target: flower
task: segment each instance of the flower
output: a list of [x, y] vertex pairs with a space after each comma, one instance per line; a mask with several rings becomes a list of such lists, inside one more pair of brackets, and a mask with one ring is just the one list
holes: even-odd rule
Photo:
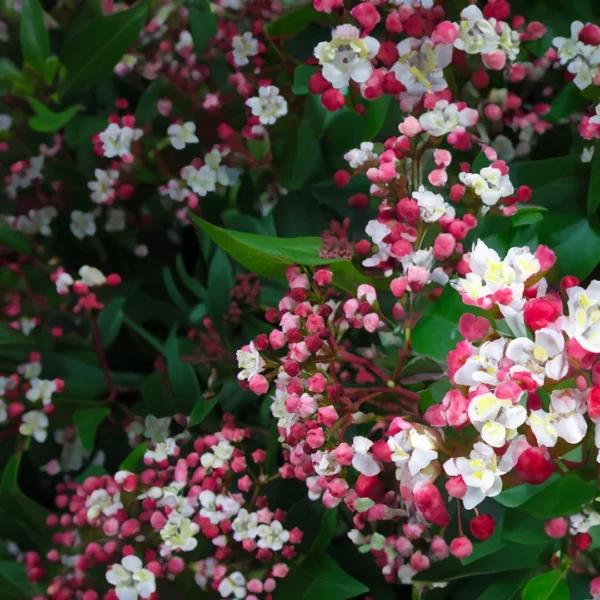
[[198, 168], [192, 165], [188, 165], [181, 170], [181, 177], [184, 179], [187, 186], [192, 189], [192, 191], [200, 196], [206, 196], [207, 192], [212, 192], [216, 190], [217, 176], [215, 172], [210, 166], [205, 164]]
[[251, 377], [264, 371], [266, 364], [265, 360], [261, 356], [259, 352], [255, 347], [253, 342], [250, 342], [250, 344], [237, 351], [236, 355], [238, 363], [238, 366], [241, 370], [236, 377], [240, 380], [249, 380]]
[[494, 27], [494, 23], [485, 19], [480, 9], [474, 5], [471, 5], [461, 11], [461, 21], [459, 25], [459, 36], [454, 43], [454, 47], [469, 54], [489, 54], [498, 48], [500, 43], [500, 38]]
[[246, 105], [251, 108], [252, 114], [259, 118], [260, 123], [264, 125], [271, 125], [275, 123], [278, 118], [287, 114], [288, 110], [288, 106], [286, 101], [279, 93], [279, 89], [275, 86], [261, 86], [258, 91], [258, 96], [250, 98], [246, 100]]
[[201, 516], [209, 519], [211, 523], [215, 525], [226, 519], [229, 519], [237, 514], [240, 509], [240, 503], [233, 499], [232, 497], [221, 494], [217, 495], [213, 492], [209, 490], [203, 490], [199, 496], [199, 500], [202, 507], [200, 511]]
[[417, 192], [413, 192], [412, 197], [417, 200], [422, 220], [427, 223], [435, 222], [445, 215], [452, 219], [455, 217], [455, 209], [444, 201], [443, 197], [439, 194], [434, 193], [425, 189], [424, 186], [420, 186]]
[[569, 337], [574, 339], [586, 350], [593, 353], [600, 353], [600, 281], [592, 281], [587, 289], [577, 286], [567, 289], [568, 301], [568, 317], [560, 320], [561, 325]]
[[86, 213], [76, 210], [71, 213], [71, 218], [70, 229], [74, 236], [80, 240], [84, 239], [87, 236], [93, 236], [96, 232], [95, 217], [94, 213]]
[[461, 499], [466, 510], [470, 510], [482, 502], [485, 497], [492, 497], [498, 495], [502, 490], [502, 481], [501, 476], [508, 472], [513, 466], [512, 455], [510, 448], [499, 462], [493, 448], [482, 442], [478, 442], [474, 444], [469, 458], [461, 457], [450, 459], [444, 463], [444, 470], [450, 476], [462, 476], [467, 488], [466, 495]]
[[36, 441], [41, 443], [45, 441], [47, 436], [47, 428], [49, 424], [48, 418], [42, 411], [28, 411], [22, 418], [22, 422], [19, 429], [20, 433], [25, 436], [32, 436]]
[[97, 268], [85, 265], [80, 268], [78, 273], [80, 277], [83, 284], [89, 287], [98, 286], [104, 285], [106, 282], [106, 278], [102, 272]]
[[500, 448], [504, 446], [507, 440], [514, 438], [517, 433], [517, 428], [524, 423], [527, 417], [527, 411], [523, 406], [515, 405], [509, 400], [502, 400], [493, 394], [488, 392], [472, 398], [468, 408], [468, 414], [471, 422], [481, 434], [483, 441], [493, 447]]
[[243, 599], [246, 595], [246, 580], [244, 576], [241, 572], [237, 571], [232, 573], [221, 581], [218, 587], [218, 591], [223, 598], [227, 598], [231, 595], [238, 599]]
[[237, 35], [232, 38], [232, 54], [235, 65], [239, 67], [247, 65], [249, 62], [249, 57], [254, 56], [258, 54], [258, 41], [254, 39], [251, 32], [246, 32], [241, 36]]
[[90, 494], [86, 500], [87, 514], [88, 521], [92, 521], [102, 514], [108, 517], [112, 516], [122, 509], [123, 505], [120, 501], [120, 491], [111, 496], [105, 489], [97, 489]]
[[350, 80], [360, 83], [366, 82], [370, 77], [373, 71], [371, 61], [379, 51], [380, 44], [376, 39], [368, 36], [361, 39], [359, 29], [351, 25], [347, 24], [336, 27], [332, 33], [332, 40], [328, 42], [319, 42], [313, 53], [323, 67], [322, 73], [324, 78], [331, 83], [334, 88], [342, 89], [349, 85]]
[[57, 387], [54, 380], [42, 380], [36, 377], [31, 379], [30, 382], [31, 387], [26, 394], [26, 398], [31, 402], [36, 402], [41, 400], [44, 406], [48, 406], [51, 402], [53, 393], [57, 391]]
[[361, 167], [365, 162], [377, 159], [377, 154], [373, 153], [374, 145], [372, 142], [362, 142], [359, 148], [356, 148], [349, 151], [344, 155], [344, 159], [349, 163], [349, 166], [355, 169]]
[[136, 140], [140, 139], [143, 133], [141, 129], [133, 129], [130, 127], [121, 127], [115, 123], [110, 123], [106, 130], [99, 134], [99, 138], [103, 145], [104, 156], [108, 158], [121, 157], [121, 158], [131, 154], [131, 143]]
[[[401, 472], [406, 464], [411, 476], [415, 476], [421, 471], [429, 466], [431, 462], [437, 459], [438, 455], [434, 440], [428, 435], [424, 433], [420, 433], [414, 428], [406, 429], [387, 439], [388, 446], [392, 453], [391, 458]], [[397, 472], [396, 477], [399, 479], [400, 472]]]
[[381, 470], [378, 464], [371, 454], [369, 454], [369, 450], [373, 444], [373, 442], [367, 438], [360, 436], [354, 436], [352, 447], [354, 454], [352, 461], [352, 466], [358, 471], [364, 475], [369, 476], [377, 475]]
[[258, 538], [257, 546], [260, 548], [267, 548], [273, 551], [280, 551], [285, 543], [287, 543], [290, 537], [289, 532], [283, 528], [282, 524], [278, 521], [273, 521], [270, 525], [263, 524], [259, 526], [257, 531], [259, 540]]
[[167, 522], [161, 530], [160, 535], [163, 542], [161, 550], [161, 555], [165, 556], [169, 555], [172, 551], [179, 550], [187, 553], [197, 547], [197, 540], [193, 537], [199, 532], [199, 526], [188, 518], [184, 516], [174, 509], [169, 515]]
[[504, 357], [504, 352], [507, 341], [503, 338], [484, 343], [465, 361], [464, 365], [459, 368], [454, 375], [454, 383], [457, 385], [464, 385], [474, 388], [481, 384], [491, 386], [495, 386], [499, 384], [498, 378], [498, 372], [500, 368], [500, 362]]
[[150, 570], [144, 569], [142, 561], [137, 557], [132, 554], [123, 558], [120, 564], [113, 564], [106, 574], [106, 580], [112, 585], [116, 586], [115, 592], [119, 600], [137, 600], [137, 598], [148, 598], [155, 592], [156, 588], [155, 576]]
[[462, 183], [470, 187], [477, 196], [481, 197], [482, 202], [488, 206], [492, 206], [498, 203], [499, 199], [511, 196], [514, 192], [514, 188], [510, 180], [508, 175], [502, 175], [501, 170], [493, 167], [486, 167], [481, 170], [479, 174], [469, 173], [460, 173], [459, 178]]
[[195, 135], [196, 127], [193, 122], [186, 122], [181, 125], [179, 124], [171, 124], [167, 130], [171, 145], [177, 150], [181, 150], [188, 144], [199, 143], [199, 138]]
[[423, 113], [419, 118], [419, 122], [422, 128], [434, 137], [440, 137], [448, 134], [460, 127], [468, 127], [476, 124], [478, 120], [478, 114], [476, 110], [468, 108], [464, 108], [459, 111], [457, 104], [451, 104], [445, 100], [440, 100], [435, 105], [434, 109]]
[[91, 198], [92, 201], [97, 204], [110, 204], [113, 200], [115, 195], [114, 186], [119, 177], [119, 173], [117, 170], [111, 169], [105, 171], [101, 169], [95, 169], [94, 174], [97, 180], [88, 183], [88, 188], [92, 191]]
[[258, 515], [254, 512], [249, 514], [246, 509], [241, 508], [232, 523], [233, 537], [234, 540], [239, 542], [248, 539], [254, 539], [258, 533]]

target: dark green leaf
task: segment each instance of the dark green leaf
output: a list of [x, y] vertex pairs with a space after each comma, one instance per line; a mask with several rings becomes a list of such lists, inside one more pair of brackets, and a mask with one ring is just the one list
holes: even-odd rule
[[523, 591], [522, 600], [569, 600], [570, 596], [564, 573], [556, 569], [537, 576], [528, 582]]
[[494, 499], [505, 507], [512, 508], [520, 506], [560, 479], [558, 475], [554, 473], [547, 481], [540, 485], [524, 484], [518, 485], [512, 488], [504, 490], [497, 496]]
[[596, 480], [587, 482], [581, 479], [577, 474], [571, 473], [560, 478], [520, 506], [520, 510], [540, 519], [549, 519], [561, 516], [567, 516], [579, 512], [582, 506], [591, 502], [598, 493]]
[[141, 388], [141, 393], [143, 401], [149, 414], [159, 417], [172, 416], [176, 411], [172, 398], [163, 390], [162, 375], [160, 372], [156, 371], [144, 379]]
[[98, 324], [104, 348], [110, 347], [117, 337], [123, 323], [123, 313], [122, 309], [126, 299], [124, 296], [117, 296], [108, 302], [105, 307], [100, 313], [98, 317]]
[[2, 597], [7, 600], [14, 599], [18, 599], [29, 600], [36, 595], [31, 583], [29, 582], [24, 564], [20, 562], [12, 561], [0, 561], [0, 586], [2, 590]]
[[94, 449], [95, 436], [98, 428], [110, 412], [110, 408], [106, 406], [99, 406], [98, 408], [78, 410], [75, 411], [73, 418], [77, 434], [84, 448], [90, 452]]
[[50, 45], [48, 33], [44, 21], [44, 14], [39, 0], [23, 0], [20, 24], [20, 41], [24, 62], [33, 67], [39, 74], [43, 73], [44, 65], [46, 60], [50, 55]]
[[34, 98], [26, 98], [31, 107], [37, 114], [29, 118], [28, 123], [33, 130], [46, 133], [55, 132], [65, 127], [70, 120], [74, 117], [77, 112], [84, 107], [77, 105], [72, 106], [58, 113], [53, 112], [42, 103]]
[[32, 251], [32, 244], [23, 232], [13, 229], [7, 222], [0, 222], [0, 247], [3, 246], [17, 251], [23, 254], [30, 254]]
[[199, 398], [189, 418], [188, 423], [189, 427], [199, 425], [204, 420], [217, 404], [234, 394], [240, 389], [239, 383], [236, 381], [227, 381], [216, 395], [209, 399], [203, 397]]
[[208, 280], [208, 291], [206, 301], [206, 310], [215, 327], [220, 328], [224, 317], [229, 309], [230, 303], [230, 294], [234, 284], [234, 279], [231, 264], [225, 252], [221, 249], [217, 249], [214, 255], [210, 265]]
[[135, 113], [136, 124], [142, 126], [151, 123], [158, 115], [158, 103], [161, 98], [163, 84], [161, 79], [157, 79], [148, 86], [138, 101]]
[[148, 449], [148, 445], [147, 442], [143, 442], [134, 449], [121, 463], [119, 469], [124, 471], [128, 471], [132, 473], [139, 473], [142, 469], [144, 465], [143, 460], [144, 455]]
[[194, 369], [190, 363], [183, 362], [180, 357], [179, 343], [173, 331], [165, 345], [165, 354], [167, 362], [167, 372], [177, 410], [186, 415], [190, 414], [201, 394], [200, 386]]
[[279, 583], [276, 589], [275, 598], [279, 600], [347, 600], [368, 592], [368, 588], [345, 572], [325, 553], [309, 556], [298, 568], [293, 570], [290, 575]]
[[309, 93], [308, 83], [312, 75], [319, 69], [315, 66], [302, 64], [296, 67], [294, 71], [294, 77], [292, 90], [295, 95], [305, 95]]
[[565, 119], [574, 113], [582, 110], [587, 105], [587, 100], [582, 96], [581, 92], [573, 82], [569, 82], [563, 87], [552, 102], [550, 112], [543, 117], [553, 123], [557, 123]]
[[306, 6], [289, 12], [269, 23], [265, 26], [265, 31], [268, 35], [273, 37], [282, 36], [290, 36], [298, 34], [305, 29], [321, 15], [311, 6]]
[[178, 288], [168, 266], [162, 268], [163, 281], [169, 297], [173, 304], [183, 311], [183, 313], [187, 314], [191, 311], [191, 307]]
[[392, 99], [392, 95], [386, 94], [375, 100], [365, 102], [366, 117], [365, 140], [371, 140], [376, 137], [385, 122], [389, 106]]
[[337, 507], [332, 509], [326, 509], [323, 513], [320, 530], [318, 535], [312, 544], [310, 552], [315, 553], [321, 552], [328, 548], [335, 535], [338, 513]]
[[530, 545], [538, 545], [548, 541], [548, 537], [544, 529], [545, 521], [533, 518], [529, 515], [519, 510], [507, 510], [505, 514], [502, 525], [502, 538], [507, 541], [519, 544]]
[[281, 183], [286, 188], [291, 191], [302, 189], [305, 183], [309, 180], [321, 163], [321, 153], [319, 139], [309, 119], [305, 117], [301, 122], [294, 143], [293, 149], [284, 166]]
[[592, 162], [590, 178], [588, 190], [587, 203], [587, 210], [590, 215], [595, 214], [600, 204], [600, 142], [596, 142], [594, 156]]
[[530, 578], [531, 571], [526, 570], [503, 574], [502, 578], [494, 582], [479, 596], [477, 600], [518, 600], [520, 597], [520, 591]]
[[207, 48], [209, 40], [217, 34], [217, 17], [211, 10], [211, 4], [206, 0], [189, 0], [188, 5], [188, 19], [194, 44], [194, 50], [197, 54], [201, 54]]
[[114, 67], [121, 59], [131, 45], [136, 41], [145, 21], [148, 6], [144, 3], [130, 9], [99, 18], [84, 26], [65, 43], [61, 57], [62, 61], [66, 68], [66, 76], [59, 86], [59, 94], [64, 95], [101, 83], [111, 75]]

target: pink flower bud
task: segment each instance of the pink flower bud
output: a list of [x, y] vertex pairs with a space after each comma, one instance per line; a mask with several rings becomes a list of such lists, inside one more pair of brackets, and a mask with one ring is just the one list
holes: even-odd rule
[[398, 128], [400, 132], [410, 138], [412, 138], [419, 134], [423, 130], [419, 122], [415, 117], [410, 116], [405, 118]]
[[443, 21], [437, 25], [431, 36], [432, 42], [435, 44], [454, 44], [454, 41], [459, 37], [459, 32], [455, 24], [449, 21]]
[[257, 395], [262, 395], [266, 393], [268, 389], [269, 385], [268, 380], [264, 376], [259, 374], [255, 374], [250, 378], [249, 383], [250, 390]]
[[320, 448], [324, 444], [325, 440], [325, 436], [323, 430], [320, 428], [316, 428], [309, 430], [306, 436], [306, 441], [309, 446], [314, 449]]
[[450, 545], [450, 553], [456, 558], [460, 559], [468, 557], [472, 553], [473, 549], [472, 543], [468, 538], [463, 536], [464, 537], [458, 537], [453, 539]]
[[310, 392], [317, 393], [322, 393], [326, 390], [327, 386], [327, 380], [321, 373], [317, 373], [308, 379], [308, 388]]
[[432, 540], [430, 546], [431, 551], [437, 559], [441, 560], [447, 558], [449, 551], [448, 546], [444, 539], [439, 536], [435, 536]]
[[456, 246], [456, 240], [451, 234], [447, 233], [442, 233], [437, 236], [434, 242], [433, 250], [435, 258], [441, 261], [445, 260], [452, 255]]
[[351, 446], [343, 441], [334, 451], [334, 455], [336, 462], [342, 466], [347, 466], [351, 465], [354, 454]]
[[506, 57], [505, 53], [501, 50], [497, 50], [486, 55], [482, 55], [482, 59], [484, 64], [490, 69], [495, 70], [499, 70], [503, 69], [506, 63]]
[[547, 520], [544, 526], [544, 529], [547, 535], [552, 538], [563, 538], [567, 534], [568, 526], [567, 520], [561, 517]]
[[459, 330], [462, 336], [469, 341], [477, 341], [483, 338], [489, 329], [489, 321], [484, 317], [478, 317], [470, 313], [464, 313], [459, 320]]
[[338, 414], [333, 406], [326, 406], [318, 409], [318, 422], [323, 425], [327, 427], [331, 427], [339, 418]]
[[471, 520], [470, 525], [470, 529], [473, 536], [480, 541], [485, 541], [491, 537], [495, 531], [496, 523], [492, 516], [485, 514], [480, 514]]
[[458, 475], [450, 478], [445, 484], [446, 490], [451, 497], [458, 498], [463, 498], [466, 494], [467, 490], [467, 486], [462, 477], [463, 476]]

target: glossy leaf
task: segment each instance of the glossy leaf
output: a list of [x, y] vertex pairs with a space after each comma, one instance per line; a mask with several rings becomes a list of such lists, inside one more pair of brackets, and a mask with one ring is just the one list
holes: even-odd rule
[[229, 309], [230, 303], [230, 294], [234, 284], [234, 279], [230, 261], [226, 254], [222, 249], [218, 249], [214, 255], [210, 265], [208, 280], [208, 291], [206, 301], [206, 307], [208, 316], [212, 319], [215, 327], [220, 328], [224, 317]]
[[590, 215], [594, 214], [600, 206], [600, 142], [596, 142], [594, 154], [592, 161], [590, 178], [587, 199], [587, 210]]
[[320, 14], [311, 6], [306, 6], [296, 10], [288, 12], [282, 16], [272, 21], [265, 26], [265, 31], [268, 35], [273, 37], [282, 36], [291, 36], [299, 33], [308, 27]]
[[297, 133], [292, 152], [290, 154], [285, 163], [281, 181], [283, 186], [290, 191], [300, 190], [311, 177], [319, 165], [321, 160], [321, 151], [318, 137], [310, 121], [305, 117], [301, 122]]
[[210, 39], [217, 34], [217, 16], [212, 12], [209, 0], [189, 0], [187, 4], [188, 6], [188, 20], [194, 44], [194, 51], [199, 54], [203, 52], [207, 47]]
[[202, 422], [214, 408], [218, 404], [224, 399], [237, 392], [239, 388], [239, 383], [237, 381], [229, 381], [224, 384], [220, 391], [211, 398], [206, 398], [202, 397], [198, 399], [194, 408], [190, 415], [188, 422], [189, 427], [196, 426], [202, 423]]
[[101, 82], [111, 75], [113, 69], [129, 48], [137, 39], [139, 33], [145, 22], [147, 13], [147, 5], [143, 3], [135, 7], [96, 19], [86, 25], [69, 38], [65, 44], [61, 55], [61, 59], [66, 68], [66, 76], [59, 86], [59, 93], [63, 96], [89, 87]]
[[375, 100], [365, 102], [366, 125], [365, 128], [365, 140], [367, 141], [371, 140], [377, 136], [385, 122], [387, 114], [392, 98], [390, 95], [386, 94]]
[[200, 396], [201, 392], [200, 386], [194, 369], [190, 363], [183, 362], [180, 357], [179, 343], [173, 332], [165, 344], [165, 354], [167, 362], [167, 372], [177, 411], [187, 415], [190, 414]]
[[41, 6], [40, 0], [23, 0], [20, 22], [20, 37], [21, 49], [23, 54], [24, 62], [32, 67], [39, 73], [43, 73], [44, 65], [47, 59], [50, 55], [50, 43], [48, 33], [44, 20], [44, 13]]
[[41, 102], [33, 98], [26, 98], [31, 107], [37, 114], [29, 118], [28, 123], [33, 130], [46, 133], [55, 132], [65, 127], [70, 120], [74, 117], [77, 112], [83, 108], [81, 105], [74, 105], [58, 113], [54, 112]]
[[139, 473], [144, 467], [143, 458], [145, 453], [148, 449], [148, 444], [145, 441], [132, 450], [132, 451], [120, 464], [119, 470], [128, 471], [132, 473]]
[[76, 410], [73, 416], [73, 418], [77, 434], [84, 448], [89, 452], [93, 451], [96, 434], [98, 428], [110, 412], [110, 408], [106, 406], [100, 406], [97, 408]]
[[565, 575], [562, 571], [556, 569], [537, 576], [530, 580], [525, 587], [523, 591], [522, 600], [570, 600], [570, 595], [566, 580]]
[[17, 251], [24, 254], [31, 254], [33, 248], [30, 241], [23, 232], [13, 229], [7, 222], [0, 222], [0, 245]]

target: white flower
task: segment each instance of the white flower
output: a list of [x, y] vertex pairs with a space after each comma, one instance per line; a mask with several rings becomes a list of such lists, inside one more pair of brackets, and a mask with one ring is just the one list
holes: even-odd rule
[[133, 555], [130, 555], [123, 558], [120, 564], [113, 564], [106, 574], [106, 580], [112, 585], [116, 586], [115, 592], [119, 600], [137, 600], [138, 597], [143, 599], [148, 598], [155, 592], [156, 588], [155, 575], [147, 569], [143, 568], [143, 563], [139, 558]]
[[95, 217], [94, 213], [87, 213], [78, 210], [71, 212], [71, 218], [70, 229], [74, 236], [80, 240], [84, 239], [87, 236], [93, 236], [96, 232]]
[[341, 471], [341, 466], [336, 460], [333, 452], [326, 451], [326, 452], [319, 451], [312, 454], [312, 459], [313, 467], [318, 475], [324, 476], [335, 475]]
[[278, 521], [274, 521], [270, 524], [261, 524], [258, 528], [258, 537], [257, 546], [260, 548], [267, 548], [273, 551], [280, 551], [289, 540], [290, 535], [288, 531], [283, 528], [282, 524]]
[[445, 100], [440, 100], [436, 104], [433, 110], [423, 113], [419, 118], [419, 122], [422, 128], [434, 137], [440, 137], [449, 134], [459, 127], [467, 127], [476, 124], [478, 117], [477, 111], [473, 109], [465, 108], [459, 112], [458, 105], [449, 103]]
[[479, 174], [469, 173], [460, 173], [459, 178], [462, 183], [470, 187], [477, 196], [481, 197], [482, 202], [488, 206], [493, 206], [502, 198], [510, 196], [514, 193], [514, 187], [511, 182], [508, 175], [503, 175], [499, 169], [492, 167], [486, 167], [481, 170]]
[[246, 539], [254, 539], [258, 533], [258, 515], [254, 512], [249, 514], [246, 509], [242, 508], [239, 511], [236, 517], [232, 522], [233, 538], [235, 541], [240, 542]]
[[159, 463], [165, 461], [170, 456], [174, 455], [177, 447], [175, 440], [172, 438], [168, 438], [163, 442], [156, 443], [154, 450], [148, 450], [144, 455], [144, 460], [150, 460]]
[[[409, 472], [413, 477], [429, 466], [431, 462], [437, 459], [438, 455], [434, 440], [428, 435], [419, 433], [414, 427], [410, 429], [401, 431], [394, 436], [389, 438], [387, 442], [392, 454], [392, 460], [401, 472], [406, 464]], [[399, 478], [400, 473], [396, 472], [396, 477]]]
[[566, 389], [552, 392], [549, 413], [542, 409], [532, 411], [527, 421], [539, 444], [549, 447], [556, 445], [559, 437], [571, 444], [577, 444], [584, 438], [587, 431], [587, 423], [584, 416], [585, 406], [581, 392], [574, 389]]
[[174, 124], [170, 125], [167, 131], [172, 146], [177, 150], [183, 149], [187, 144], [198, 143], [200, 139], [195, 135], [196, 127], [193, 122], [186, 122], [181, 125], [179, 124]]
[[334, 88], [342, 89], [348, 86], [350, 80], [360, 83], [366, 82], [370, 77], [373, 71], [371, 60], [378, 54], [380, 45], [376, 39], [368, 36], [361, 39], [359, 29], [351, 25], [347, 24], [338, 26], [333, 30], [331, 42], [320, 42], [314, 50], [314, 55], [323, 67], [322, 72], [324, 78], [331, 83]]
[[193, 47], [193, 37], [189, 31], [184, 30], [179, 33], [179, 38], [175, 46], [175, 50], [179, 53], [183, 55], [189, 50]]
[[41, 443], [44, 442], [47, 436], [47, 428], [49, 424], [48, 418], [42, 411], [28, 411], [22, 418], [22, 422], [19, 429], [20, 433], [25, 436], [32, 436], [36, 441]]
[[593, 280], [586, 290], [580, 287], [572, 287], [567, 290], [568, 300], [568, 316], [560, 321], [564, 330], [570, 338], [574, 338], [585, 350], [595, 353], [600, 353], [600, 281]]
[[246, 32], [241, 36], [237, 35], [232, 38], [232, 53], [234, 62], [238, 67], [247, 65], [249, 62], [249, 58], [258, 54], [258, 41], [254, 39], [251, 32]]
[[27, 336], [34, 330], [38, 323], [35, 319], [27, 317], [22, 317], [19, 319], [19, 323], [22, 333]]
[[[26, 379], [31, 379], [39, 377], [42, 371], [42, 364], [38, 361], [32, 361], [30, 362], [21, 364], [18, 368], [18, 373], [22, 375]], [[0, 396], [2, 396], [6, 389], [6, 385], [12, 383], [11, 390], [14, 386], [14, 383], [11, 379], [5, 378], [0, 377]], [[8, 383], [2, 380], [8, 379]]]
[[271, 125], [275, 123], [278, 118], [287, 114], [288, 110], [288, 106], [286, 100], [279, 93], [279, 88], [271, 85], [269, 86], [261, 86], [258, 91], [258, 96], [247, 99], [245, 103], [251, 110], [253, 115], [259, 118], [260, 123], [264, 125]]
[[373, 142], [362, 142], [359, 148], [356, 148], [349, 151], [344, 155], [344, 159], [349, 163], [349, 166], [355, 169], [360, 167], [367, 161], [375, 160], [378, 155], [373, 152], [374, 146]]
[[565, 342], [562, 333], [546, 328], [535, 331], [535, 342], [527, 338], [521, 337], [511, 341], [508, 345], [506, 351], [506, 356], [516, 363], [510, 370], [511, 374], [525, 371], [529, 372], [534, 380], [539, 386], [543, 385], [546, 376], [555, 381], [562, 379], [568, 372], [568, 360], [564, 352]]
[[122, 509], [123, 505], [120, 501], [120, 492], [117, 491], [112, 497], [104, 488], [93, 491], [86, 500], [87, 514], [88, 521], [93, 521], [101, 514], [108, 517], [112, 516]]
[[571, 38], [558, 37], [554, 38], [552, 42], [558, 51], [559, 61], [561, 65], [566, 65], [571, 60], [575, 58], [583, 49], [584, 44], [579, 41], [579, 33], [584, 25], [581, 21], [574, 21], [571, 25]]
[[238, 600], [243, 598], [247, 595], [246, 586], [246, 580], [244, 576], [241, 572], [237, 571], [232, 573], [221, 581], [218, 587], [218, 591], [222, 598], [227, 598], [232, 595]]
[[217, 175], [211, 167], [205, 164], [198, 169], [192, 165], [188, 165], [181, 170], [181, 176], [185, 181], [187, 186], [191, 188], [193, 192], [201, 196], [206, 196], [208, 192], [216, 191]]
[[445, 215], [452, 219], [455, 217], [455, 209], [444, 201], [443, 197], [439, 194], [434, 193], [425, 189], [424, 186], [420, 186], [417, 192], [413, 192], [412, 197], [417, 200], [420, 211], [420, 215], [423, 221], [429, 223], [435, 222]]
[[488, 54], [497, 49], [500, 43], [500, 38], [496, 31], [492, 22], [485, 19], [481, 10], [474, 5], [470, 5], [461, 12], [461, 21], [459, 25], [459, 36], [454, 43], [455, 48], [462, 50], [468, 54]]
[[62, 272], [58, 274], [55, 282], [57, 293], [61, 295], [67, 294], [71, 285], [73, 285], [74, 281], [72, 277], [68, 272]]
[[202, 455], [200, 460], [203, 467], [207, 469], [210, 468], [215, 469], [223, 467], [231, 457], [233, 455], [234, 447], [226, 440], [222, 440], [215, 446], [211, 447], [212, 452], [206, 452]]
[[115, 123], [110, 123], [106, 130], [100, 133], [99, 137], [103, 145], [104, 156], [108, 158], [121, 157], [131, 154], [131, 143], [141, 137], [143, 133], [141, 129], [133, 129], [127, 126], [121, 127]]
[[273, 402], [271, 404], [270, 409], [273, 416], [278, 419], [277, 424], [278, 427], [284, 429], [289, 434], [291, 427], [298, 421], [300, 417], [299, 413], [292, 413], [288, 412], [285, 402], [289, 395], [285, 390], [277, 388], [275, 394], [272, 398]]
[[195, 565], [195, 582], [202, 590], [206, 591], [208, 588], [208, 583], [212, 578], [214, 574], [214, 570], [218, 563], [215, 558], [209, 557], [199, 561]]
[[517, 428], [523, 424], [527, 417], [527, 411], [523, 406], [515, 405], [509, 400], [501, 400], [491, 393], [484, 393], [471, 399], [468, 409], [469, 418], [471, 422], [481, 434], [483, 441], [493, 447], [500, 448], [504, 446], [507, 440], [514, 438], [517, 433]]
[[109, 208], [106, 215], [105, 230], [110, 233], [115, 232], [123, 231], [126, 227], [126, 219], [125, 210], [118, 208]]
[[92, 192], [91, 199], [94, 203], [101, 204], [110, 203], [114, 197], [114, 186], [119, 176], [119, 171], [110, 169], [106, 171], [99, 169], [95, 169], [94, 173], [97, 181], [88, 182], [88, 187]]
[[241, 369], [237, 376], [238, 380], [249, 380], [251, 377], [264, 371], [266, 364], [265, 360], [261, 356], [259, 352], [251, 341], [247, 348], [247, 350], [241, 349], [237, 351], [236, 355], [238, 363], [238, 367]]
[[[592, 147], [587, 147], [582, 150], [581, 157], [580, 159], [582, 163], [590, 163], [593, 159], [595, 151], [595, 146], [590, 146]], [[597, 117], [592, 117], [595, 118], [599, 118]]]
[[502, 491], [502, 481], [501, 476], [508, 472], [513, 466], [512, 461], [512, 456], [509, 450], [499, 462], [493, 448], [482, 442], [477, 442], [473, 447], [469, 458], [462, 457], [450, 459], [444, 463], [444, 471], [451, 476], [461, 475], [467, 487], [467, 494], [461, 499], [466, 510], [470, 510], [482, 502], [485, 497], [494, 497]]
[[376, 244], [378, 248], [378, 252], [372, 256], [364, 260], [362, 264], [367, 267], [377, 267], [382, 262], [386, 261], [391, 255], [391, 245], [382, 240], [392, 232], [385, 224], [380, 222], [377, 220], [372, 220], [368, 222], [365, 232], [372, 238], [374, 244]]
[[6, 422], [8, 417], [7, 412], [7, 404], [0, 397], [0, 424]]
[[234, 516], [240, 511], [241, 505], [232, 497], [221, 494], [217, 495], [213, 492], [209, 490], [203, 490], [199, 496], [199, 500], [202, 507], [200, 511], [201, 516], [209, 519], [212, 524], [215, 525]]
[[11, 116], [7, 114], [0, 114], [0, 132], [8, 131], [11, 127], [13, 120]]
[[600, 125], [600, 103], [598, 104], [597, 104], [595, 108], [595, 112], [596, 114], [590, 118], [590, 122], [597, 125]]
[[83, 284], [89, 287], [100, 286], [106, 284], [106, 278], [102, 272], [97, 268], [85, 265], [80, 268], [78, 273], [80, 277]]
[[194, 549], [197, 545], [197, 540], [193, 537], [199, 532], [199, 526], [194, 522], [174, 510], [169, 515], [167, 522], [161, 530], [160, 535], [163, 541], [163, 546], [160, 552], [162, 556], [168, 556], [173, 550], [180, 550], [184, 552], [188, 552]]
[[364, 475], [369, 476], [377, 475], [381, 470], [379, 465], [371, 454], [369, 454], [369, 450], [373, 444], [373, 442], [367, 438], [360, 436], [354, 436], [352, 447], [354, 452], [352, 462], [352, 466], [358, 471]]
[[52, 394], [57, 391], [56, 383], [52, 380], [41, 380], [36, 377], [31, 379], [30, 383], [31, 387], [26, 394], [26, 398], [31, 402], [36, 402], [41, 400], [43, 405], [46, 406], [50, 404], [52, 400]]
[[457, 385], [463, 385], [474, 388], [481, 384], [492, 386], [497, 386], [499, 383], [497, 376], [500, 361], [504, 358], [504, 351], [507, 340], [500, 338], [490, 342], [485, 342], [477, 349], [475, 354], [467, 359], [465, 363], [457, 370], [454, 376], [454, 380]]

